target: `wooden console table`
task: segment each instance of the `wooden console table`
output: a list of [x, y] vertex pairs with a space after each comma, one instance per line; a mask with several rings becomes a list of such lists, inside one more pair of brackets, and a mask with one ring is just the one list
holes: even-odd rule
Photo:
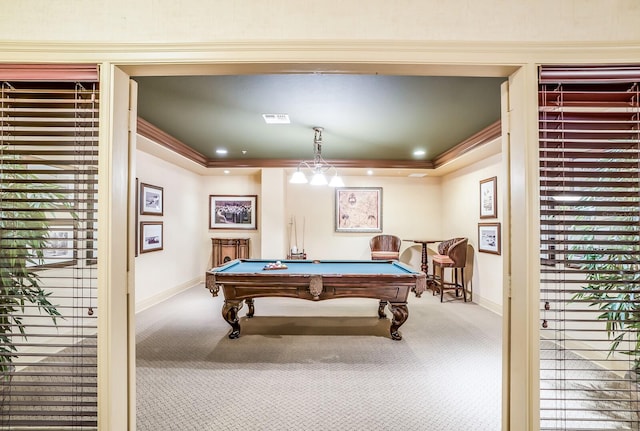
[[245, 259], [249, 258], [249, 238], [211, 238], [212, 242], [212, 266], [217, 267], [223, 265], [223, 264], [235, 259]]

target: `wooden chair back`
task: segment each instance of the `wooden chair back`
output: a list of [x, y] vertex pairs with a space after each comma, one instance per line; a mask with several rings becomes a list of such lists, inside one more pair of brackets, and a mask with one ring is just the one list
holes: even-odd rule
[[371, 258], [375, 260], [390, 260], [399, 259], [399, 255], [401, 244], [401, 239], [394, 235], [383, 234], [374, 236], [370, 241]]

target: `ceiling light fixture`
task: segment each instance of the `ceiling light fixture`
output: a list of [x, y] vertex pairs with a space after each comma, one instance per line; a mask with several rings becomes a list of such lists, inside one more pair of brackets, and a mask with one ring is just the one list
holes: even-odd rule
[[[338, 175], [335, 167], [324, 160], [321, 155], [322, 137], [323, 127], [314, 127], [314, 156], [313, 161], [301, 161], [291, 178], [289, 183], [296, 184], [303, 184], [309, 182], [306, 175], [300, 170], [304, 167], [309, 168], [311, 177], [310, 185], [328, 185], [332, 187], [343, 187], [344, 183]], [[334, 174], [329, 182], [325, 174], [326, 174], [333, 169]]]

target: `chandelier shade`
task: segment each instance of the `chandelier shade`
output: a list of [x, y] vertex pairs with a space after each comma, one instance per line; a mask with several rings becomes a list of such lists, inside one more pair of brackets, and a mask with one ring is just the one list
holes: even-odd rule
[[[288, 181], [292, 184], [304, 184], [308, 183], [315, 186], [329, 185], [331, 187], [343, 187], [344, 183], [339, 176], [335, 167], [324, 160], [321, 154], [322, 138], [322, 134], [323, 128], [319, 127], [314, 127], [314, 145], [313, 150], [314, 156], [312, 161], [301, 161], [298, 165], [296, 170]], [[311, 180], [309, 180], [303, 171], [303, 169], [308, 169]], [[334, 173], [330, 180], [327, 179], [327, 175], [331, 171]]]
[[292, 176], [290, 180], [290, 183], [295, 184], [303, 184], [308, 183], [308, 181], [306, 177], [302, 171], [300, 171], [300, 167], [299, 166]]

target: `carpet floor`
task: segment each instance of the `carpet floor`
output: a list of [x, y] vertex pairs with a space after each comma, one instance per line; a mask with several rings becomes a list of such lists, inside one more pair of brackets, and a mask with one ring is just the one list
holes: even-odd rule
[[255, 299], [255, 318], [241, 317], [241, 337], [232, 341], [227, 337], [230, 327], [221, 316], [223, 297], [213, 298], [201, 284], [136, 315], [137, 370], [137, 430], [303, 430], [308, 431], [341, 430], [366, 431], [385, 430], [458, 430], [493, 431], [501, 429], [501, 318], [477, 305], [446, 296], [443, 304], [428, 291], [420, 298], [409, 298], [409, 318], [400, 329], [404, 339], [396, 342], [389, 337], [389, 319], [377, 319], [377, 301], [366, 299], [341, 299], [317, 302], [282, 298]]

